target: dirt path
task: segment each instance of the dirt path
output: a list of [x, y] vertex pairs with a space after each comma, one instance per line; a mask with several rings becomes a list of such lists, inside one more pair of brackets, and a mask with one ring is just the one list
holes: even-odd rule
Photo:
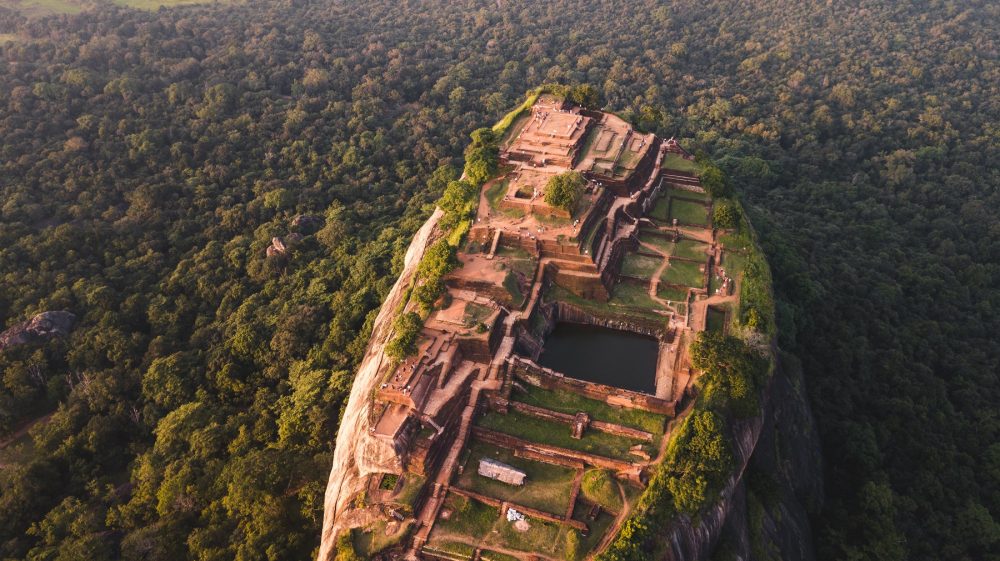
[[477, 540], [471, 539], [464, 535], [459, 535], [451, 533], [443, 533], [442, 538], [448, 541], [461, 543], [475, 548], [486, 549], [514, 557], [518, 559], [541, 559], [547, 561], [562, 561], [562, 560], [548, 555], [535, 552], [530, 553], [522, 551], [509, 549], [498, 545], [487, 545], [483, 544], [483, 540]]
[[628, 499], [620, 482], [616, 482], [623, 505], [614, 522], [605, 533], [601, 540], [592, 550], [587, 556], [586, 559], [590, 560], [594, 559], [605, 551], [612, 541], [617, 535], [632, 509], [632, 506]]
[[0, 449], [4, 449], [18, 440], [28, 433], [29, 430], [39, 423], [47, 423], [54, 413], [49, 413], [29, 421], [25, 423], [8, 436], [5, 440], [0, 440]]

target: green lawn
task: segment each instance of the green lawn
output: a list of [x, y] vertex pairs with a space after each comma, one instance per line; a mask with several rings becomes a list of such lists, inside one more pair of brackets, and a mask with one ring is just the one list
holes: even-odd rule
[[468, 561], [472, 559], [475, 553], [475, 547], [464, 543], [441, 540], [423, 547], [425, 551], [430, 554], [448, 559], [453, 559], [457, 561]]
[[449, 509], [452, 513], [447, 520], [440, 516], [435, 523], [430, 541], [433, 545], [436, 536], [447, 533], [468, 536], [474, 538], [481, 538], [486, 536], [500, 517], [500, 513], [498, 509], [489, 505], [451, 493], [449, 493], [445, 500], [442, 510]]
[[672, 255], [674, 251], [674, 244], [671, 239], [660, 235], [653, 234], [648, 231], [640, 231], [640, 241], [656, 248], [666, 255]]
[[664, 309], [660, 304], [650, 298], [646, 287], [632, 285], [625, 283], [621, 283], [614, 287], [611, 299], [607, 302], [582, 298], [557, 285], [553, 285], [546, 293], [546, 302], [563, 301], [578, 307], [598, 317], [612, 318], [626, 315], [643, 319], [654, 322], [664, 322], [666, 317], [656, 312]]
[[672, 260], [669, 266], [661, 276], [661, 281], [670, 284], [700, 288], [703, 286], [703, 281], [704, 275], [699, 269], [700, 264], [696, 263], [682, 261]]
[[612, 458], [625, 459], [634, 458], [628, 454], [629, 447], [636, 444], [645, 444], [641, 441], [637, 441], [589, 429], [581, 440], [571, 437], [571, 429], [569, 425], [547, 421], [516, 412], [511, 412], [506, 415], [495, 412], [490, 412], [476, 421], [479, 426], [531, 441]]
[[484, 550], [486, 549], [480, 551], [480, 559], [483, 561], [520, 561], [518, 558], [491, 550]]
[[615, 518], [603, 510], [596, 520], [590, 520], [586, 517], [589, 512], [589, 505], [578, 500], [573, 517], [576, 520], [586, 523], [590, 529], [590, 533], [587, 538], [580, 537], [580, 543], [575, 560], [583, 560], [589, 552], [593, 550], [608, 531], [613, 523]]
[[407, 532], [406, 528], [400, 528], [390, 535], [386, 535], [387, 523], [380, 520], [365, 531], [361, 529], [356, 529], [352, 530], [352, 539], [355, 550], [364, 558], [370, 558], [375, 554], [400, 542]]
[[687, 298], [687, 289], [669, 286], [664, 284], [659, 284], [657, 294], [659, 298], [675, 302], [684, 302]]
[[612, 306], [623, 306], [630, 309], [657, 310], [662, 310], [662, 306], [650, 297], [646, 286], [639, 286], [629, 283], [622, 282], [614, 287], [611, 298], [608, 303]]
[[715, 332], [721, 332], [725, 331], [727, 314], [726, 310], [715, 306], [709, 306], [707, 310], [706, 323], [706, 331]]
[[681, 240], [676, 245], [673, 255], [677, 257], [705, 260], [707, 259], [707, 252], [710, 245], [696, 240]]
[[497, 256], [514, 258], [515, 259], [532, 259], [533, 257], [529, 252], [521, 248], [511, 248], [500, 245], [495, 252]]
[[676, 170], [691, 173], [696, 173], [698, 170], [698, 164], [693, 161], [684, 159], [684, 158], [677, 154], [669, 153], [663, 159], [661, 167], [667, 169]]
[[620, 424], [646, 431], [658, 436], [663, 434], [666, 420], [665, 416], [636, 409], [629, 409], [613, 406], [601, 401], [593, 400], [572, 392], [549, 390], [533, 386], [526, 386], [524, 391], [516, 390], [512, 397], [518, 401], [559, 412], [573, 414], [583, 411], [589, 413], [592, 419]]
[[509, 179], [495, 181], [490, 186], [486, 188], [485, 196], [491, 208], [495, 211], [499, 211], [499, 204], [507, 190], [509, 182]]
[[666, 190], [666, 195], [670, 197], [678, 197], [700, 200], [707, 203], [711, 201], [711, 196], [708, 194], [671, 187]]
[[641, 255], [634, 253], [627, 253], [623, 259], [621, 270], [621, 275], [645, 279], [650, 279], [656, 272], [662, 263], [662, 259]]
[[633, 152], [627, 148], [623, 150], [618, 162], [619, 167], [630, 169], [634, 168], [640, 159], [639, 153]]
[[510, 146], [509, 145], [521, 132], [531, 119], [531, 110], [525, 110], [516, 118], [513, 121], [504, 134], [499, 145], [505, 149]]
[[[463, 472], [457, 482], [458, 487], [488, 496], [527, 506], [558, 515], [564, 514], [568, 506], [576, 471], [565, 467], [533, 461], [515, 457], [510, 451], [474, 440], [468, 448], [468, 459]], [[514, 486], [478, 475], [478, 461], [483, 458], [492, 458], [524, 471], [527, 475], [526, 482], [523, 486]]]
[[669, 224], [669, 217], [668, 212], [669, 200], [667, 197], [661, 196], [656, 201], [652, 209], [647, 214], [647, 216], [661, 222]]
[[623, 504], [618, 485], [612, 472], [607, 470], [593, 468], [586, 471], [582, 481], [581, 490], [581, 495], [589, 501], [600, 505], [604, 508], [613, 512], [620, 512]]
[[689, 224], [707, 227], [710, 223], [708, 217], [708, 207], [702, 204], [674, 198], [670, 200], [670, 214], [669, 219], [672, 224], [672, 219], [677, 219], [680, 224]]
[[492, 545], [515, 550], [548, 554], [558, 558], [563, 558], [564, 536], [567, 528], [557, 524], [528, 517], [527, 523], [531, 526], [526, 532], [520, 532], [514, 527], [514, 523], [508, 522], [505, 517], [499, 521], [492, 532], [484, 539], [484, 544], [488, 546]]
[[473, 302], [469, 302], [464, 309], [463, 324], [467, 327], [473, 327], [487, 318], [493, 311], [491, 307]]
[[512, 307], [519, 310], [525, 301], [525, 296], [522, 292], [519, 285], [516, 274], [512, 271], [508, 271], [508, 272], [504, 279], [503, 284], [504, 287], [512, 297]]

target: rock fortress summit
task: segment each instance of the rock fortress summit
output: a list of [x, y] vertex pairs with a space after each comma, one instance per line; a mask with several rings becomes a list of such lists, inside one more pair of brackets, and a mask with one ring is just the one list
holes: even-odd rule
[[[416, 235], [407, 254], [405, 268], [379, 313], [368, 352], [359, 370], [339, 432], [326, 499], [321, 561], [349, 556], [424, 559], [586, 559], [622, 550], [621, 540], [639, 540], [656, 501], [676, 501], [681, 491], [669, 486], [662, 465], [682, 465], [686, 441], [702, 437], [686, 420], [700, 414], [707, 387], [692, 348], [702, 332], [754, 341], [760, 361], [771, 352], [760, 310], [743, 305], [748, 263], [758, 263], [752, 233], [734, 201], [731, 224], [712, 224], [719, 211], [698, 176], [703, 167], [675, 141], [639, 131], [617, 115], [576, 106], [553, 92], [537, 92], [490, 131], [476, 131], [473, 148], [493, 167], [478, 186], [467, 168], [468, 203], [460, 213], [439, 209]], [[753, 446], [733, 445], [717, 487], [701, 488], [702, 501], [693, 508], [717, 508], [725, 502], [729, 475], [738, 478]], [[677, 558], [683, 545], [673, 545], [663, 556]]]

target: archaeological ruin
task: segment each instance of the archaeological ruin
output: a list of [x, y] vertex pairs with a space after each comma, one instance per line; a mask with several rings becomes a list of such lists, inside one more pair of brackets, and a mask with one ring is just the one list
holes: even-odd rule
[[[501, 172], [481, 187], [477, 212], [457, 253], [459, 266], [443, 278], [447, 289], [424, 320], [414, 354], [399, 362], [378, 358], [378, 384], [373, 388], [357, 455], [360, 475], [380, 481], [389, 474], [400, 478], [391, 491], [369, 484], [370, 493], [340, 517], [344, 526], [364, 531], [371, 518], [351, 512], [385, 512], [406, 551], [424, 559], [452, 559], [470, 543], [529, 559], [531, 543], [543, 543], [567, 532], [578, 532], [583, 556], [600, 550], [625, 519], [631, 498], [647, 484], [650, 470], [664, 455], [671, 423], [691, 401], [695, 374], [687, 358], [687, 344], [698, 330], [726, 328], [726, 312], [736, 304], [739, 280], [724, 271], [739, 271], [739, 248], [726, 248], [712, 222], [712, 200], [690, 169], [692, 158], [676, 141], [641, 132], [616, 115], [575, 106], [546, 93], [512, 122], [499, 141]], [[572, 209], [557, 207], [545, 202], [551, 178], [577, 171], [586, 181]], [[592, 473], [609, 473], [610, 498], [589, 496], [581, 482]], [[504, 516], [512, 508], [525, 522], [516, 529]], [[492, 532], [469, 521], [481, 517], [495, 520]]]

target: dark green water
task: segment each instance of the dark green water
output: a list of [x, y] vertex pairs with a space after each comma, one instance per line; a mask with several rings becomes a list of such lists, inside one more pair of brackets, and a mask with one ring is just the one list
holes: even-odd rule
[[655, 394], [655, 373], [658, 355], [658, 343], [655, 338], [596, 326], [565, 323], [559, 323], [545, 341], [544, 349], [538, 361], [541, 365], [578, 379], [650, 394]]

